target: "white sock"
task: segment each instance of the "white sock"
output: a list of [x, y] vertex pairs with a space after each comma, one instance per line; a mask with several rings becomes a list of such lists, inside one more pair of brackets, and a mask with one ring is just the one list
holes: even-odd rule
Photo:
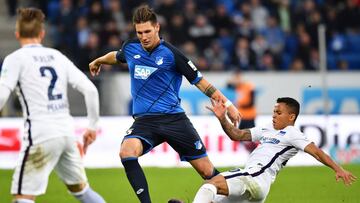
[[16, 199], [12, 202], [15, 203], [35, 203], [35, 201], [29, 199], [25, 199], [21, 198], [20, 199]]
[[77, 198], [81, 203], [105, 203], [105, 201], [99, 194], [94, 191], [87, 185], [82, 191], [78, 192], [70, 192], [73, 196]]
[[207, 183], [203, 185], [202, 185], [195, 196], [193, 203], [211, 203], [214, 199], [217, 193], [217, 189], [214, 185]]

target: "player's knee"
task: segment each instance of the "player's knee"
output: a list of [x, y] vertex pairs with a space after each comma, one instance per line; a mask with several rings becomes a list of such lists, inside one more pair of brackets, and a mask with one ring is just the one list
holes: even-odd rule
[[67, 185], [66, 186], [70, 192], [74, 193], [81, 192], [86, 187], [87, 183], [79, 183], [81, 184]]
[[130, 157], [137, 157], [139, 156], [137, 152], [135, 151], [137, 150], [131, 149], [121, 149], [119, 155], [121, 159], [122, 159]]
[[35, 201], [35, 196], [31, 195], [14, 195], [14, 200], [13, 198], [12, 203], [34, 203]]

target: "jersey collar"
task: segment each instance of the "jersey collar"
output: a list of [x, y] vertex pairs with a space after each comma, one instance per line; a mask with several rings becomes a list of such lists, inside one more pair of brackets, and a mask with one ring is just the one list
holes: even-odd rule
[[160, 37], [160, 41], [159, 44], [156, 45], [151, 51], [147, 51], [150, 56], [154, 51], [155, 50], [165, 41]]
[[23, 48], [27, 48], [38, 47], [42, 47], [42, 45], [41, 44], [37, 44], [33, 43], [35, 44], [27, 44], [22, 46]]

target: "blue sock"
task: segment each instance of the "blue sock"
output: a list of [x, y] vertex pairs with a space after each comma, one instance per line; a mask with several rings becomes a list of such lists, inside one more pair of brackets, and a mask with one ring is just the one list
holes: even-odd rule
[[139, 165], [137, 157], [129, 157], [121, 160], [123, 165], [125, 169], [126, 174], [129, 181], [137, 196], [141, 203], [151, 203], [148, 187], [147, 181], [143, 171], [140, 165]]

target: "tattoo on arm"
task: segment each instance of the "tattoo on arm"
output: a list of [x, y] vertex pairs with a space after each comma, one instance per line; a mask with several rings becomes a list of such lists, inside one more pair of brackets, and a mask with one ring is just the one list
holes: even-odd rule
[[204, 92], [205, 94], [206, 95], [211, 98], [211, 97], [217, 89], [213, 86], [210, 84], [205, 88]]
[[238, 141], [251, 141], [251, 133], [249, 129], [247, 129], [241, 130], [237, 128], [232, 124], [225, 119], [224, 119], [220, 121], [223, 129], [227, 135], [228, 135], [231, 140]]

